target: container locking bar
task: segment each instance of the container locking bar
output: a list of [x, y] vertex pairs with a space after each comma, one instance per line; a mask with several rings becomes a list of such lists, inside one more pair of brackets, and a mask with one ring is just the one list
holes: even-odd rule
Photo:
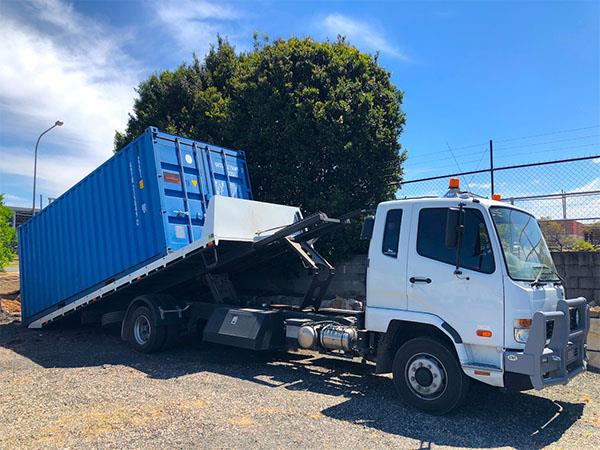
[[303, 262], [312, 272], [312, 277], [311, 282], [301, 304], [301, 310], [311, 306], [316, 310], [319, 310], [322, 301], [328, 289], [332, 279], [335, 274], [335, 270], [328, 261], [312, 248], [312, 246], [305, 242], [295, 242], [290, 238], [286, 238], [286, 240], [294, 251], [300, 256]]
[[[538, 311], [533, 315], [532, 324], [525, 348], [522, 352], [512, 351], [505, 352], [504, 361], [506, 371], [528, 375], [534, 388], [538, 390], [550, 385], [565, 384], [572, 378], [586, 369], [586, 341], [589, 328], [589, 307], [584, 297], [567, 300], [560, 300], [557, 305], [557, 310], [548, 312]], [[547, 329], [551, 329], [552, 333], [548, 342], [547, 335]], [[548, 323], [553, 323], [552, 328], [548, 328]]]
[[176, 313], [181, 320], [182, 317], [184, 312], [189, 309], [190, 305], [188, 305], [183, 308], [182, 308], [177, 305], [175, 309], [170, 309], [165, 310], [160, 305], [158, 308], [161, 320], [165, 320], [165, 314]]

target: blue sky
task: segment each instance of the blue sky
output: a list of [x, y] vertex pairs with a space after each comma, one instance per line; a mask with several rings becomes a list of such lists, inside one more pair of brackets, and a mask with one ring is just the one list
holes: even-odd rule
[[[56, 197], [111, 155], [114, 130], [124, 129], [138, 82], [153, 72], [174, 67], [191, 59], [192, 52], [203, 55], [219, 32], [241, 50], [251, 48], [254, 31], [271, 37], [310, 36], [320, 40], [346, 35], [350, 42], [366, 52], [380, 52], [380, 63], [391, 73], [393, 82], [405, 92], [406, 128], [400, 139], [410, 156], [405, 166], [407, 180], [485, 166], [487, 142], [492, 137], [496, 143], [497, 166], [600, 153], [600, 3], [572, 1], [361, 2], [357, 1], [190, 1], [67, 2], [58, 0], [4, 1], [0, 5], [0, 139], [0, 189], [10, 204], [30, 205], [33, 149], [38, 134], [59, 118], [66, 123], [43, 138], [40, 148], [38, 191], [46, 197]], [[588, 163], [585, 178], [575, 177], [564, 186], [568, 191], [588, 186], [600, 189], [600, 164]], [[458, 164], [447, 148], [453, 148]], [[532, 186], [527, 192], [542, 192]]]

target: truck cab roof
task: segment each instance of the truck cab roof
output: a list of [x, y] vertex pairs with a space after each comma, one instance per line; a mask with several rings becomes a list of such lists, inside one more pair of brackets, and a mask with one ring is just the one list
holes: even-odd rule
[[416, 204], [421, 205], [429, 203], [439, 205], [445, 205], [452, 206], [457, 204], [457, 201], [472, 202], [479, 203], [487, 209], [492, 206], [509, 207], [523, 212], [529, 214], [527, 211], [517, 207], [505, 201], [491, 199], [469, 192], [458, 192], [451, 189], [443, 196], [434, 196], [408, 197], [387, 201], [380, 203], [380, 206], [386, 207], [390, 207], [411, 204]]

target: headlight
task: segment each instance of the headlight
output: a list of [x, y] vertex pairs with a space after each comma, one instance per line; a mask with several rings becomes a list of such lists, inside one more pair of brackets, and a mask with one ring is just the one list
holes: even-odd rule
[[529, 333], [532, 321], [531, 319], [516, 319], [513, 321], [514, 329], [514, 338], [516, 342], [522, 343], [526, 343], [529, 336]]

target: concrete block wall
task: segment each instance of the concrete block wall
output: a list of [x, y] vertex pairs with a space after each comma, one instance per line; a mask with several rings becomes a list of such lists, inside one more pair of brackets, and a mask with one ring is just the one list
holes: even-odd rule
[[365, 298], [366, 294], [366, 273], [367, 255], [354, 255], [347, 262], [335, 264], [336, 273], [331, 283], [328, 293], [345, 298]]
[[[295, 297], [302, 297], [308, 289], [312, 278], [307, 271], [298, 271], [292, 273], [288, 272], [277, 275], [271, 273], [255, 275], [251, 273], [237, 278], [236, 286], [240, 291], [260, 288], [261, 292], [270, 292], [274, 295], [279, 295], [283, 292], [285, 296]], [[355, 255], [345, 262], [334, 264], [335, 274], [327, 292], [326, 298], [337, 296], [343, 298], [364, 299], [366, 294], [366, 271], [367, 255]]]
[[590, 302], [594, 302], [600, 305], [600, 252], [553, 252], [552, 256], [558, 271], [566, 282], [566, 293], [568, 298], [583, 296]]

